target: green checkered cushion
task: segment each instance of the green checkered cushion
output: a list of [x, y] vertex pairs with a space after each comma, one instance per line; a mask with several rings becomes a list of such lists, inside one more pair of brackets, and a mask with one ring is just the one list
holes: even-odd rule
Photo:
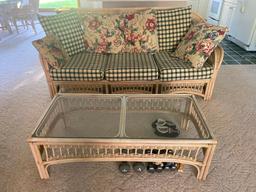
[[48, 16], [38, 16], [41, 24], [46, 34], [50, 34], [49, 33], [53, 34], [59, 39], [68, 55], [71, 56], [78, 53], [83, 51], [85, 49], [84, 45], [83, 32], [78, 14], [74, 11], [70, 11], [62, 13], [56, 15]]
[[157, 23], [158, 24], [157, 28], [158, 36], [159, 50], [162, 51], [160, 50], [174, 51], [184, 35], [185, 35], [189, 28], [191, 24], [191, 6], [183, 8], [167, 9], [157, 9], [156, 11]]
[[197, 69], [192, 67], [192, 65], [190, 62], [186, 62], [178, 58], [172, 57], [169, 55], [171, 54], [165, 51], [155, 53], [154, 57], [158, 67], [159, 68], [160, 78], [161, 81], [182, 80], [189, 80], [206, 79], [210, 79], [213, 72], [213, 67], [210, 63], [206, 62], [202, 68]]
[[121, 53], [119, 54], [111, 54], [108, 59], [107, 68], [106, 66], [105, 74], [106, 80], [113, 81], [128, 81], [147, 80], [154, 80], [158, 79], [158, 69], [154, 61], [153, 56], [152, 54], [142, 53]]
[[81, 53], [75, 55], [71, 57], [70, 61], [68, 62], [63, 66], [59, 69], [54, 69], [53, 67], [50, 71], [50, 75], [53, 80], [58, 81], [84, 81], [82, 80], [90, 81], [103, 80], [104, 76], [104, 72], [105, 66], [107, 62], [107, 58], [106, 55], [94, 53], [81, 52]]

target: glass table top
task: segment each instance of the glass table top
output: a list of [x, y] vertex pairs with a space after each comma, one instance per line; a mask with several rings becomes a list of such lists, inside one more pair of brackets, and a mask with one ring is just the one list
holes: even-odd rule
[[[53, 100], [31, 137], [44, 138], [78, 138], [133, 139], [212, 139], [211, 134], [199, 109], [193, 96], [187, 95], [109, 95], [75, 94], [58, 94]], [[174, 136], [173, 131], [179, 134]]]

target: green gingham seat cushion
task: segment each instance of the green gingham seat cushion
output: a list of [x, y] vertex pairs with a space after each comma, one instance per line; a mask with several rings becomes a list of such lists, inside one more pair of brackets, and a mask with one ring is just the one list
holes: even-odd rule
[[59, 40], [70, 57], [71, 56], [78, 53], [83, 51], [85, 49], [84, 45], [83, 32], [80, 21], [79, 16], [76, 11], [69, 11], [67, 12], [61, 13], [56, 15], [48, 16], [41, 16], [39, 15], [38, 17], [43, 28], [46, 34], [54, 34]]
[[154, 55], [155, 60], [159, 69], [160, 76], [160, 80], [162, 81], [183, 80], [189, 80], [206, 79], [210, 79], [213, 72], [213, 67], [210, 63], [206, 62], [202, 68], [197, 69], [192, 67], [192, 65], [190, 62], [186, 62], [178, 58], [172, 57], [171, 57], [169, 52], [163, 51], [159, 52]]
[[158, 69], [153, 58], [153, 54], [141, 53], [122, 53], [118, 54], [113, 54], [109, 55], [107, 66], [105, 72], [105, 76], [106, 80], [113, 81], [127, 81], [148, 80], [154, 80], [158, 79]]
[[158, 40], [159, 46], [159, 50], [174, 51], [179, 43], [190, 27], [191, 23], [191, 6], [183, 8], [167, 9], [156, 9], [157, 25]]
[[53, 80], [58, 81], [92, 81], [103, 80], [104, 78], [104, 72], [105, 66], [107, 62], [107, 58], [106, 55], [94, 53], [81, 52], [81, 53], [75, 55], [71, 57], [70, 61], [69, 61], [63, 66], [59, 69], [54, 69], [53, 67], [50, 71], [50, 76]]

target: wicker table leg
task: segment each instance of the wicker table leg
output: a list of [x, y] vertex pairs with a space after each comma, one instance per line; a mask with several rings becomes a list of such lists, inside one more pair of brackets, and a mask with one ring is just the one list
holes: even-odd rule
[[198, 176], [198, 180], [205, 180], [208, 174], [209, 166], [210, 168], [212, 158], [214, 153], [215, 146], [216, 146], [215, 144], [211, 144], [205, 151], [203, 165], [200, 169], [200, 174]]
[[179, 172], [183, 173], [184, 171], [184, 164], [180, 163], [178, 170], [178, 172]]
[[39, 146], [33, 143], [31, 143], [29, 144], [34, 158], [36, 164], [39, 172], [39, 174], [42, 180], [43, 179], [47, 179], [49, 178], [49, 174], [47, 169], [48, 168], [44, 166], [43, 163], [40, 151], [38, 147]]
[[185, 107], [184, 116], [182, 117], [181, 124], [181, 128], [187, 131], [189, 127], [189, 123], [190, 119], [189, 121], [189, 116], [191, 113], [192, 106], [192, 102], [187, 102]]
[[215, 144], [211, 146], [210, 149], [210, 150], [207, 161], [204, 171], [202, 175], [202, 180], [205, 180], [208, 174], [209, 168], [210, 167], [213, 156], [216, 146]]

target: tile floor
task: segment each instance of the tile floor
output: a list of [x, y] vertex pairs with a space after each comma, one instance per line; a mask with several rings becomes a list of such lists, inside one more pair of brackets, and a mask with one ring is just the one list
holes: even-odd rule
[[256, 52], [250, 52], [246, 51], [232, 42], [228, 40], [225, 39], [221, 44], [225, 51], [223, 64], [238, 64], [236, 65], [245, 64], [256, 64]]

